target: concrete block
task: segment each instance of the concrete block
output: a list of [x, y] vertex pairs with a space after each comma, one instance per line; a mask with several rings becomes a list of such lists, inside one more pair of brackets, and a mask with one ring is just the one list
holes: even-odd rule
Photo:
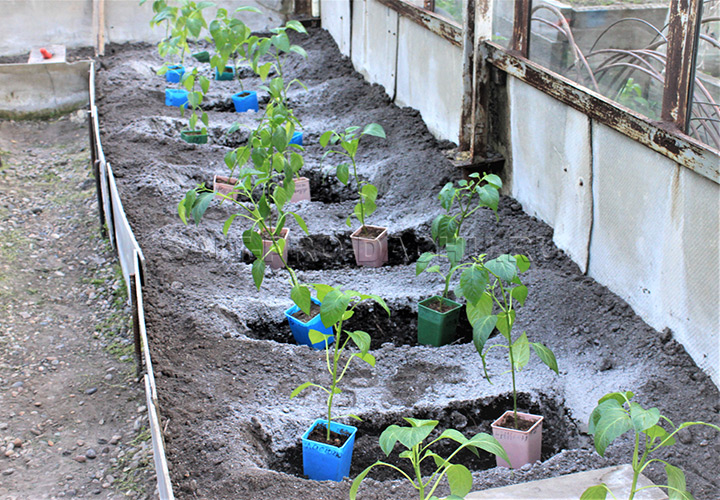
[[514, 78], [508, 77], [512, 147], [512, 195], [521, 202], [526, 212], [539, 218], [554, 228], [553, 239], [556, 245], [568, 254], [584, 272], [587, 266], [590, 231], [592, 224], [592, 185], [590, 137], [590, 121], [587, 116], [563, 104], [544, 93]]
[[[572, 474], [471, 493], [464, 498], [468, 500], [577, 500], [588, 487], [604, 483], [609, 487], [617, 498], [628, 498], [633, 476], [632, 466], [628, 465], [623, 465]], [[664, 491], [659, 488], [650, 488], [639, 492], [635, 496], [635, 500], [667, 500], [667, 496]], [[638, 481], [638, 487], [652, 486], [654, 484], [641, 474]]]

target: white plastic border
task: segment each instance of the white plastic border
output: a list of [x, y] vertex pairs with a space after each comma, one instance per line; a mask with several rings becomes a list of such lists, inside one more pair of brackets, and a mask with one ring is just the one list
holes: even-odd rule
[[94, 63], [90, 65], [89, 80], [89, 89], [91, 132], [94, 145], [94, 156], [99, 165], [97, 171], [100, 177], [99, 201], [103, 207], [104, 217], [108, 237], [117, 251], [129, 297], [137, 314], [137, 320], [145, 369], [144, 382], [157, 483], [158, 496], [160, 500], [175, 500], [166, 457], [154, 374], [148, 341], [145, 319], [142, 287], [144, 283], [144, 258], [142, 250], [137, 242], [124, 210], [112, 169], [103, 152], [99, 131], [99, 120], [95, 100], [95, 68]]

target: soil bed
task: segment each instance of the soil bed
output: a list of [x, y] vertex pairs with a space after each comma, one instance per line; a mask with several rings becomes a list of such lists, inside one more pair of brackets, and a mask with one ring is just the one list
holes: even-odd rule
[[[97, 76], [103, 145], [117, 177], [125, 208], [147, 260], [146, 312], [171, 472], [177, 498], [322, 500], [346, 499], [350, 483], [314, 482], [299, 477], [299, 437], [325, 410], [324, 392], [307, 390], [290, 401], [291, 390], [306, 381], [326, 384], [325, 353], [294, 344], [282, 313], [292, 304], [285, 272], [268, 270], [260, 293], [255, 289], [240, 233], [249, 227], [236, 218], [226, 238], [221, 229], [233, 208], [214, 200], [201, 225], [184, 226], [177, 217], [177, 202], [200, 181], [209, 185], [215, 174], [228, 175], [222, 159], [230, 146], [244, 144], [248, 133], [223, 134], [236, 121], [251, 127], [258, 115], [231, 112], [230, 95], [240, 91], [238, 82], [213, 82], [208, 102], [219, 103], [210, 111], [209, 144], [192, 146], [179, 138], [184, 123], [177, 109], [164, 106], [165, 80], [152, 72], [162, 63], [152, 46], [109, 46]], [[461, 342], [439, 348], [415, 345], [417, 302], [442, 292], [443, 282], [434, 275], [415, 276], [415, 261], [422, 251], [432, 250], [429, 225], [440, 209], [436, 193], [457, 174], [442, 152], [451, 146], [433, 138], [415, 110], [393, 106], [382, 88], [363, 81], [324, 30], [294, 40], [308, 51], [308, 60], [293, 55], [283, 66], [288, 80], [298, 77], [309, 89], [294, 88], [289, 95], [303, 126], [306, 165], [299, 173], [311, 180], [313, 198], [292, 207], [308, 222], [309, 236], [290, 220], [289, 257], [303, 283], [326, 283], [383, 296], [394, 314], [390, 318], [377, 307], [360, 308], [352, 320], [375, 339], [371, 349], [378, 362], [375, 368], [357, 362], [347, 373], [336, 411], [361, 415], [354, 468], [379, 458], [377, 436], [384, 427], [405, 417], [439, 418], [440, 428], [455, 427], [466, 433], [490, 432], [490, 422], [510, 408], [508, 363], [498, 348], [488, 360], [494, 385], [483, 380], [482, 364], [472, 344]], [[634, 390], [641, 405], [656, 406], [674, 422], [692, 419], [720, 423], [718, 390], [668, 332], [660, 334], [639, 319], [628, 305], [579, 270], [552, 242], [552, 229], [524, 213], [515, 199], [501, 198], [498, 222], [490, 211], [480, 211], [464, 225], [468, 255], [524, 253], [533, 263], [524, 280], [530, 291], [525, 307], [518, 312], [516, 328], [555, 350], [561, 372], [559, 378], [535, 359], [517, 377], [523, 396], [519, 409], [545, 415], [547, 442], [543, 462], [519, 471], [473, 466], [476, 490], [631, 461], [631, 441], [626, 436], [610, 447], [604, 459], [595, 454], [585, 424], [599, 397], [614, 390]], [[374, 122], [384, 126], [388, 139], [364, 137], [358, 156], [358, 173], [378, 187], [378, 210], [366, 222], [389, 228], [390, 263], [380, 268], [355, 267], [346, 220], [355, 203], [351, 187], [342, 186], [334, 177], [334, 164], [322, 163], [321, 133]], [[720, 440], [707, 429], [694, 429], [662, 456], [686, 471], [690, 489], [698, 499], [715, 500], [720, 489]], [[406, 484], [381, 478], [364, 481], [360, 499], [411, 498], [412, 489]], [[662, 468], [650, 466], [646, 473], [656, 482], [664, 481]], [[260, 81], [249, 76], [243, 83], [245, 89], [258, 89]]]

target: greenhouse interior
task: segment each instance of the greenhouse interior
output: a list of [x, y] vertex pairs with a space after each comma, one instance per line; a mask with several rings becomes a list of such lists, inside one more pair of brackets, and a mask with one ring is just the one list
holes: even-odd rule
[[0, 499], [323, 500], [720, 500], [720, 0], [5, 0], [0, 50], [0, 366]]

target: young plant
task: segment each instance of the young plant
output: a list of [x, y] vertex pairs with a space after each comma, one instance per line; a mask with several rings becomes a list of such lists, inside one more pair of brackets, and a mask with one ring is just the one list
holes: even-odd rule
[[[471, 181], [460, 180], [457, 188], [451, 181], [443, 187], [438, 196], [441, 205], [445, 212], [434, 219], [431, 227], [432, 237], [439, 247], [446, 249], [446, 254], [441, 254], [426, 252], [421, 255], [416, 263], [416, 276], [424, 272], [437, 273], [443, 278], [445, 283], [442, 298], [447, 300], [452, 277], [461, 266], [464, 256], [466, 243], [464, 238], [459, 235], [463, 224], [469, 217], [482, 207], [491, 208], [497, 214], [499, 199], [499, 189], [503, 186], [500, 178], [493, 174], [486, 174], [481, 177], [479, 173], [474, 173], [469, 176]], [[428, 266], [435, 257], [448, 260], [449, 266], [447, 273], [443, 273], [439, 265]]]
[[[242, 80], [239, 76], [238, 71], [239, 64], [247, 58], [247, 47], [251, 32], [244, 22], [229, 15], [227, 9], [221, 8], [217, 10], [217, 17], [209, 24], [209, 31], [215, 47], [215, 53], [210, 59], [211, 67], [222, 74], [231, 59], [242, 90], [244, 90]], [[261, 13], [257, 8], [245, 6], [236, 9], [233, 13], [244, 12], [250, 12]]]
[[[215, 6], [214, 2], [202, 1], [197, 3], [191, 0], [181, 0], [180, 7], [174, 6], [166, 0], [154, 0], [153, 5], [154, 16], [149, 24], [153, 27], [165, 23], [166, 33], [164, 39], [158, 43], [158, 49], [160, 56], [164, 58], [168, 56], [175, 57], [179, 64], [183, 64], [186, 52], [190, 51], [188, 41], [192, 39], [199, 39], [203, 29], [208, 28], [202, 12], [206, 8]], [[158, 73], [163, 75], [167, 70], [167, 62]], [[143, 0], [139, 3], [142, 4], [147, 0]]]
[[[595, 448], [600, 456], [604, 456], [606, 448], [617, 438], [629, 431], [634, 432], [634, 448], [632, 461], [633, 479], [628, 500], [633, 500], [639, 491], [655, 487], [666, 489], [670, 500], [692, 500], [693, 496], [687, 490], [685, 476], [682, 470], [659, 458], [650, 458], [651, 454], [664, 447], [671, 446], [676, 442], [674, 437], [681, 429], [702, 424], [720, 432], [720, 427], [706, 422], [685, 422], [676, 427], [670, 419], [660, 414], [657, 408], [645, 409], [639, 404], [630, 400], [635, 396], [631, 391], [609, 393], [600, 399], [589, 420], [589, 431], [594, 437]], [[639, 475], [653, 462], [664, 464], [668, 485], [637, 487]], [[618, 500], [606, 483], [587, 488], [579, 500], [605, 500], [609, 492], [613, 499]], [[659, 424], [662, 419], [672, 430], [669, 432]]]
[[178, 214], [185, 224], [189, 215], [198, 224], [216, 194], [238, 207], [239, 211], [227, 218], [222, 231], [226, 236], [233, 221], [238, 217], [250, 221], [251, 227], [243, 232], [242, 238], [245, 245], [256, 258], [252, 265], [252, 276], [257, 289], [261, 287], [266, 267], [262, 241], [264, 237], [271, 242], [269, 252], [276, 253], [289, 276], [292, 289], [291, 297], [304, 313], [310, 313], [310, 290], [299, 282], [296, 274], [283, 257], [285, 240], [280, 237], [288, 216], [292, 216], [304, 232], [308, 232], [307, 226], [300, 215], [284, 208], [295, 190], [291, 175], [303, 166], [303, 158], [289, 142], [293, 129], [285, 111], [269, 105], [259, 127], [251, 135], [248, 145], [229, 151], [225, 157], [225, 163], [231, 170], [231, 176], [238, 170], [238, 182], [233, 191], [225, 195], [211, 191], [202, 185], [188, 192], [178, 206]]
[[[181, 107], [181, 113], [184, 113], [187, 106], [191, 108], [192, 112], [188, 120], [189, 124], [189, 130], [193, 132], [198, 131], [197, 126], [198, 118], [204, 126], [199, 130], [203, 134], [207, 134], [207, 129], [209, 121], [208, 114], [202, 110], [201, 105], [205, 95], [209, 92], [210, 83], [209, 79], [204, 76], [198, 74], [198, 69], [194, 67], [191, 72], [184, 73], [181, 82], [188, 92], [188, 104]], [[199, 91], [194, 89], [198, 83], [200, 87]]]
[[[516, 373], [529, 363], [530, 345], [541, 361], [559, 375], [556, 358], [550, 349], [538, 342], [529, 342], [526, 331], [514, 340], [512, 332], [516, 316], [516, 303], [523, 307], [529, 291], [521, 282], [519, 274], [525, 272], [530, 266], [530, 260], [525, 256], [504, 254], [485, 263], [485, 255], [474, 258], [472, 263], [463, 270], [456, 293], [466, 299], [466, 314], [473, 328], [473, 343], [482, 360], [484, 374], [487, 380], [491, 381], [487, 370], [486, 357], [491, 350], [497, 348], [506, 348], [508, 353], [512, 383], [514, 425], [518, 428]], [[498, 329], [508, 344], [494, 344], [486, 348], [486, 344], [494, 328]]]
[[[473, 482], [472, 473], [464, 466], [450, 462], [461, 450], [467, 449], [479, 457], [479, 448], [509, 461], [506, 452], [495, 438], [485, 433], [479, 433], [468, 439], [457, 430], [448, 429], [427, 444], [423, 444], [437, 426], [439, 421], [405, 418], [411, 427], [392, 425], [384, 430], [379, 439], [381, 449], [388, 457], [398, 441], [407, 449], [398, 456], [410, 460], [415, 477], [411, 478], [406, 472], [394, 465], [380, 461], [368, 467], [353, 481], [350, 491], [350, 500], [355, 500], [360, 484], [372, 469], [377, 466], [384, 466], [395, 470], [407, 479], [418, 492], [418, 500], [440, 500], [434, 493], [446, 475], [451, 493], [445, 500], [461, 500], [471, 491]], [[443, 440], [452, 440], [460, 445], [446, 460], [432, 451], [430, 447]], [[423, 481], [421, 463], [429, 457], [434, 461], [436, 468], [427, 480]]]
[[[360, 127], [354, 126], [348, 128], [343, 132], [327, 131], [320, 138], [320, 143], [322, 147], [330, 146], [338, 149], [330, 149], [324, 154], [323, 159], [331, 154], [337, 154], [350, 160], [350, 164], [343, 162], [336, 167], [336, 176], [344, 185], [348, 185], [350, 173], [349, 168], [352, 164], [352, 175], [355, 180], [360, 200], [354, 208], [353, 214], [359, 221], [363, 228], [366, 224], [366, 219], [376, 210], [377, 188], [369, 182], [360, 179], [357, 172], [356, 158], [360, 140], [364, 136], [368, 135], [382, 138], [386, 137], [383, 127], [376, 123], [367, 124], [360, 133]], [[346, 221], [347, 226], [352, 227], [350, 215]]]
[[[335, 342], [329, 346], [327, 340], [331, 337], [315, 330], [310, 330], [309, 334], [310, 340], [313, 344], [325, 341], [326, 367], [330, 376], [330, 385], [326, 387], [312, 382], [306, 382], [297, 387], [291, 394], [291, 398], [295, 397], [308, 387], [316, 387], [327, 393], [327, 441], [330, 441], [330, 424], [333, 418], [342, 418], [333, 415], [332, 408], [334, 397], [342, 392], [339, 386], [353, 359], [357, 358], [375, 367], [375, 357], [369, 353], [371, 339], [368, 333], [361, 331], [351, 331], [343, 329], [343, 323], [354, 315], [354, 311], [358, 304], [366, 300], [371, 300], [379, 304], [390, 316], [390, 311], [382, 298], [376, 295], [364, 294], [350, 290], [343, 291], [338, 287], [333, 287], [322, 284], [313, 284], [318, 299], [321, 303], [320, 314], [321, 320], [324, 326], [333, 327]], [[350, 339], [360, 352], [352, 352], [349, 356], [345, 356], [347, 347]], [[345, 415], [360, 420], [357, 415]]]

